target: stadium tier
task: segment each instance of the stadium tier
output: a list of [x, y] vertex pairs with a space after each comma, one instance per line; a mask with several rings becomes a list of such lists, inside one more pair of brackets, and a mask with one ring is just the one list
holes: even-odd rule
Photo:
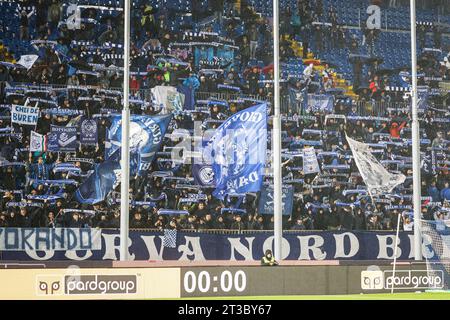
[[[410, 109], [411, 57], [409, 25], [409, 1], [281, 0], [281, 75], [283, 206], [284, 228], [292, 230], [395, 230], [401, 214], [401, 230], [412, 231], [412, 171]], [[216, 130], [233, 115], [241, 117], [243, 111], [268, 109], [269, 134], [273, 112], [272, 0], [133, 1], [131, 15], [130, 107], [132, 114], [131, 135], [132, 163], [130, 227], [136, 229], [190, 229], [273, 230], [273, 202], [270, 135], [267, 140], [267, 157], [259, 177], [263, 187], [258, 189], [225, 186], [218, 193], [213, 169], [202, 161], [202, 152], [193, 147], [209, 144], [202, 136], [207, 131]], [[123, 73], [123, 1], [101, 0], [67, 1], [0, 1], [0, 227], [67, 228], [118, 228], [120, 224], [119, 160]], [[429, 1], [418, 1], [419, 107], [422, 160], [422, 212], [424, 220], [447, 220], [450, 215], [449, 159], [450, 21], [449, 1], [440, 0], [429, 6]], [[347, 136], [365, 144], [389, 175], [403, 178], [388, 191], [374, 194], [365, 182], [366, 173], [359, 170]], [[227, 146], [238, 157], [252, 147], [249, 134], [244, 143]], [[368, 13], [370, 5], [375, 5], [381, 12]], [[241, 170], [237, 164], [228, 174]]]

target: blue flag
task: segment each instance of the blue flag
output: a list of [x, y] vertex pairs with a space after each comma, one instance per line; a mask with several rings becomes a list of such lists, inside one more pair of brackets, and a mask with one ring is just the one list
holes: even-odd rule
[[[90, 175], [78, 189], [75, 194], [76, 199], [81, 203], [88, 204], [94, 204], [103, 201], [119, 180], [120, 168], [121, 120], [121, 116], [117, 116], [113, 118], [113, 122], [108, 135], [109, 140], [106, 146], [106, 154], [105, 161], [94, 168], [94, 172]], [[130, 174], [135, 174], [139, 171], [148, 169], [162, 141], [171, 118], [171, 115], [159, 116], [146, 116], [132, 115], [130, 125]]]
[[[156, 116], [132, 115], [130, 123], [130, 168], [132, 172], [138, 172], [148, 170], [153, 160], [156, 153], [159, 149], [168, 126], [171, 119], [172, 115]], [[121, 133], [122, 134], [121, 116], [116, 116], [112, 118], [112, 124], [108, 132], [108, 139], [105, 150], [105, 160], [120, 160]]]
[[[269, 187], [263, 189], [260, 196], [258, 211], [260, 214], [269, 215], [274, 215], [274, 192], [273, 187]], [[293, 203], [294, 193], [294, 189], [292, 185], [282, 186], [282, 215], [292, 215]]]
[[96, 165], [94, 171], [78, 189], [75, 194], [77, 201], [84, 204], [95, 204], [104, 200], [106, 196], [114, 187], [118, 180], [118, 175], [120, 171], [120, 166], [119, 162], [115, 161], [107, 161]]
[[235, 114], [229, 118], [218, 128], [209, 142], [206, 151], [213, 170], [216, 188], [213, 194], [216, 198], [223, 199], [227, 193], [237, 193], [256, 192], [260, 190], [262, 183], [262, 179], [266, 159], [267, 141], [267, 104], [261, 104], [243, 110]]

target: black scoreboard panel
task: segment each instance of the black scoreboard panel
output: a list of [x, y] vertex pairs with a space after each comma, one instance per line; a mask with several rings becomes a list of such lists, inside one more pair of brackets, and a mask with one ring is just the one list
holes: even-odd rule
[[[370, 268], [366, 265], [315, 265], [303, 266], [277, 266], [273, 267], [251, 266], [239, 267], [235, 266], [225, 267], [191, 267], [181, 268], [180, 277], [180, 291], [181, 297], [202, 297], [215, 296], [219, 297], [232, 296], [261, 296], [292, 295], [334, 295], [368, 293], [382, 293], [391, 292], [388, 279], [392, 274], [392, 265], [374, 265]], [[414, 277], [423, 277], [427, 275], [426, 268], [422, 265], [409, 265], [397, 266], [396, 279], [399, 280]], [[396, 292], [414, 291], [417, 289], [396, 284]]]

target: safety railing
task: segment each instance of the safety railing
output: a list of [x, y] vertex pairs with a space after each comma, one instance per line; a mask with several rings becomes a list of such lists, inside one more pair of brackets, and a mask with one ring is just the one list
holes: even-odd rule
[[[404, 102], [396, 102], [362, 101], [354, 100], [350, 103], [352, 107], [356, 107], [356, 114], [363, 116], [385, 116], [389, 114], [389, 111], [400, 111], [409, 110], [410, 106]], [[194, 93], [196, 101], [202, 100], [215, 99], [229, 101], [238, 100], [244, 98], [267, 102], [273, 105], [273, 97], [271, 96], [267, 97], [263, 96], [246, 94], [241, 92], [240, 93], [226, 92], [197, 92]], [[280, 98], [280, 108], [282, 114], [292, 114], [294, 113], [301, 114], [302, 112], [300, 103], [292, 103], [288, 95], [282, 95]], [[71, 86], [54, 84], [38, 84], [16, 83], [9, 83], [10, 86], [15, 87], [25, 86], [29, 88], [38, 89], [44, 89], [63, 90], [71, 88]], [[137, 90], [130, 90], [131, 96], [138, 98], [145, 101], [151, 101], [151, 93], [150, 89], [141, 89]], [[106, 89], [100, 86], [76, 86], [78, 87], [93, 90]], [[114, 90], [122, 92], [122, 88], [109, 87], [108, 90]], [[450, 88], [450, 83], [442, 83], [445, 89], [448, 85]]]

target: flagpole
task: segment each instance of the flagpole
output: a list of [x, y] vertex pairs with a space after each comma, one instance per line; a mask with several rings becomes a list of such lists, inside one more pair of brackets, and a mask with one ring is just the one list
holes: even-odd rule
[[412, 87], [411, 91], [412, 101], [412, 149], [413, 171], [413, 198], [414, 220], [414, 250], [415, 260], [422, 260], [420, 227], [421, 215], [421, 184], [420, 147], [420, 131], [418, 117], [417, 92], [417, 58], [416, 35], [416, 4], [415, 0], [410, 0], [411, 36], [411, 47], [412, 69]]
[[129, 98], [129, 64], [130, 30], [130, 0], [124, 0], [124, 69], [123, 92], [123, 96], [122, 125], [121, 158], [121, 207], [120, 230], [120, 261], [124, 261], [128, 260], [128, 245], [129, 223], [129, 165], [130, 161], [129, 152], [129, 131], [130, 121]]
[[274, 190], [274, 258], [279, 261], [282, 260], [282, 183], [281, 160], [281, 130], [280, 107], [279, 64], [279, 0], [273, 0], [273, 33], [274, 43], [273, 47], [274, 61], [274, 111], [272, 136], [273, 146], [273, 168]]

